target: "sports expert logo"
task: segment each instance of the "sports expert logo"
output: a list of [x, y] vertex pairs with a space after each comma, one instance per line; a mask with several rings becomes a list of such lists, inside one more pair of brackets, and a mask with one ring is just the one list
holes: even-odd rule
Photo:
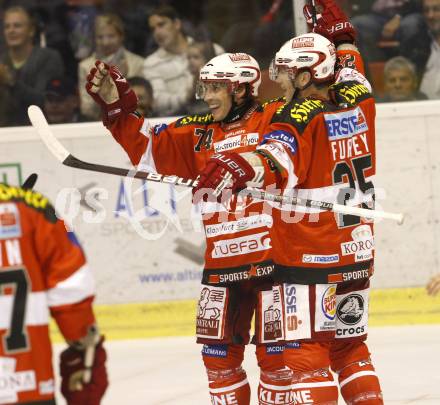
[[362, 296], [358, 294], [350, 294], [342, 300], [339, 304], [337, 308], [337, 315], [339, 320], [346, 325], [354, 325], [360, 322], [364, 312], [365, 306], [364, 300]]

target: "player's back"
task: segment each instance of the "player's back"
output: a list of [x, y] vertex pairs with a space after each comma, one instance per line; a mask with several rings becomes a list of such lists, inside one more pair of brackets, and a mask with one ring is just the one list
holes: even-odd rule
[[70, 241], [62, 222], [56, 218], [54, 209], [46, 197], [34, 191], [6, 185], [0, 183], [0, 363], [0, 403], [24, 403], [34, 401], [48, 401], [40, 404], [52, 404], [55, 387], [52, 366], [52, 355], [48, 329], [50, 308], [69, 304], [73, 297], [63, 293], [57, 284], [67, 279], [77, 270], [84, 266], [85, 260], [81, 249]]
[[[363, 85], [356, 82], [344, 82], [333, 86], [337, 103], [323, 101], [318, 99], [294, 100], [277, 113], [272, 121], [271, 130], [284, 130], [295, 134], [295, 151], [291, 155], [293, 163], [289, 176], [297, 181], [292, 195], [312, 200], [351, 205], [372, 204], [374, 191], [372, 177], [375, 173], [375, 130], [374, 126], [375, 110], [374, 100], [369, 90]], [[372, 224], [363, 222], [359, 217], [323, 212], [312, 207], [302, 208], [285, 206], [283, 210], [274, 210], [274, 226], [272, 234], [274, 245], [274, 258], [278, 265], [278, 274], [292, 282], [321, 283], [341, 281], [347, 277], [361, 275], [369, 271], [374, 248]]]

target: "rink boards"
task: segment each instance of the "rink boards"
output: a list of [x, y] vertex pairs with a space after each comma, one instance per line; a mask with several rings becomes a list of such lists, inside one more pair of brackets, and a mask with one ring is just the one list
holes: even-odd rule
[[[193, 336], [195, 332], [196, 301], [191, 300], [177, 301], [153, 303], [137, 303], [113, 305], [97, 305], [97, 312], [98, 324], [109, 340], [118, 339], [150, 338], [164, 336]], [[428, 296], [424, 288], [401, 288], [397, 289], [388, 289], [372, 290], [370, 301], [370, 326], [414, 325], [419, 324], [440, 324], [440, 295], [436, 297]], [[62, 340], [56, 328], [52, 323], [51, 328], [52, 336], [58, 341]]]
[[[198, 296], [203, 258], [203, 245], [204, 235], [197, 212], [192, 209], [188, 189], [121, 179], [115, 176], [86, 172], [62, 166], [47, 151], [31, 127], [5, 128], [0, 130], [0, 179], [15, 184], [32, 172], [40, 174], [37, 189], [46, 194], [55, 202], [59, 211], [64, 213], [83, 245], [97, 280], [97, 300], [100, 318], [112, 335], [127, 334], [131, 328], [123, 326], [129, 316], [133, 317], [150, 336], [159, 335], [189, 334], [193, 331], [194, 300]], [[389, 290], [395, 288], [423, 287], [431, 275], [440, 271], [439, 223], [440, 201], [440, 131], [439, 102], [422, 102], [382, 105], [378, 106], [377, 132], [378, 176], [375, 182], [380, 208], [390, 211], [405, 211], [409, 216], [402, 227], [386, 220], [376, 225], [376, 261], [373, 287], [387, 292], [376, 291], [373, 296], [388, 297], [391, 291], [395, 308], [389, 311], [389, 301], [382, 298], [372, 302], [372, 322], [376, 322], [374, 310], [378, 309], [378, 322], [391, 322], [393, 318], [408, 322], [407, 313], [412, 314], [411, 322], [431, 322], [430, 313], [436, 318], [435, 308], [429, 309], [436, 301], [405, 300], [409, 290]], [[124, 153], [99, 122], [82, 124], [53, 126], [56, 136], [76, 157], [87, 161], [126, 167], [131, 167]], [[416, 288], [410, 297], [419, 296]], [[176, 321], [162, 323], [166, 318]]]

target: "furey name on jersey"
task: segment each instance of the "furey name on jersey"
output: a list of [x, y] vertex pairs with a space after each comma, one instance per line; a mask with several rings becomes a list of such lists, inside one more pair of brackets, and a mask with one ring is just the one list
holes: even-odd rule
[[330, 140], [333, 159], [335, 161], [362, 155], [369, 152], [367, 135], [368, 127], [364, 114], [359, 106], [356, 108], [341, 112], [324, 114], [325, 122], [329, 139]]

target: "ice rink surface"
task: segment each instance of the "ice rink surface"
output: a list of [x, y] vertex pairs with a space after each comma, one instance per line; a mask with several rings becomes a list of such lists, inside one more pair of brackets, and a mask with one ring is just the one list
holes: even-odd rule
[[[200, 354], [201, 347], [194, 343], [193, 337], [177, 337], [173, 338], [116, 341], [106, 342], [109, 357], [108, 364], [110, 384], [102, 405], [210, 405], [207, 387], [207, 382]], [[418, 325], [416, 326], [403, 326], [370, 328], [368, 341], [372, 354], [372, 358], [381, 380], [385, 404], [400, 405], [408, 404], [425, 405], [440, 405], [440, 325]], [[253, 346], [248, 346], [244, 367], [247, 371], [253, 394], [251, 405], [257, 405], [256, 392], [258, 381], [258, 373]], [[56, 345], [57, 353], [65, 345]], [[59, 404], [65, 404], [60, 399]]]

